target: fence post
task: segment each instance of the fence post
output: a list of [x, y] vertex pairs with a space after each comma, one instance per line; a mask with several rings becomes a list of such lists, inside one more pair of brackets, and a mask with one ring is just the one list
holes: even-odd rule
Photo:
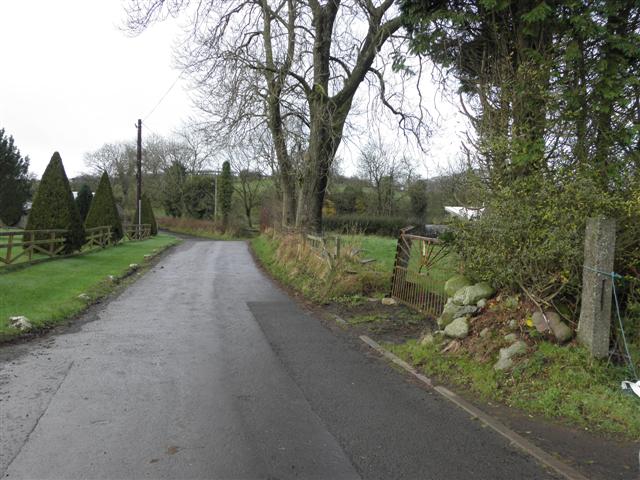
[[340, 236], [336, 236], [335, 240], [336, 244], [335, 249], [335, 257], [337, 260], [340, 256], [341, 250], [341, 240]]
[[[28, 251], [28, 257], [30, 263], [32, 261], [33, 251], [33, 247], [34, 235], [32, 231], [29, 235], [30, 243], [28, 244], [28, 248], [27, 253]], [[24, 238], [23, 236], [23, 240], [24, 242]]]
[[578, 327], [578, 340], [587, 347], [593, 357], [602, 358], [608, 356], [610, 335], [612, 296], [612, 277], [608, 274], [613, 273], [615, 248], [616, 224], [615, 220], [602, 217], [588, 218], [586, 229], [585, 238], [583, 280], [580, 317]]
[[8, 237], [8, 242], [6, 258], [8, 264], [12, 263], [11, 262], [12, 254], [12, 250], [14, 233], [10, 233]]

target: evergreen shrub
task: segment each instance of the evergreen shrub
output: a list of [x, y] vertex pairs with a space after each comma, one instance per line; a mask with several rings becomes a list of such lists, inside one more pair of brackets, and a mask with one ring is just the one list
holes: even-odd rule
[[111, 184], [107, 173], [105, 171], [102, 176], [89, 210], [85, 222], [85, 228], [91, 228], [103, 226], [111, 226], [112, 236], [112, 241], [116, 242], [122, 238], [123, 234], [123, 229], [121, 220], [116, 205], [112, 190]]
[[[80, 250], [85, 241], [85, 236], [80, 215], [72, 194], [67, 176], [59, 153], [55, 151], [43, 175], [38, 189], [35, 196], [27, 223], [26, 230], [38, 230], [63, 229], [68, 231], [65, 237], [65, 249], [60, 253], [67, 254]], [[48, 234], [35, 236], [37, 240], [49, 238]]]
[[79, 211], [82, 222], [85, 221], [90, 208], [93, 197], [93, 193], [92, 193], [90, 188], [87, 184], [83, 184], [80, 188], [78, 192], [77, 196], [75, 200]]

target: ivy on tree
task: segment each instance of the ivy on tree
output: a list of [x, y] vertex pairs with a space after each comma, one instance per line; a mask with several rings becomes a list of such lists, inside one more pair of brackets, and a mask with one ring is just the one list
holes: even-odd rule
[[111, 226], [112, 237], [112, 241], [116, 242], [122, 238], [123, 234], [123, 229], [121, 221], [113, 194], [110, 180], [107, 172], [103, 172], [97, 189], [86, 218], [85, 223], [85, 228], [91, 228], [105, 226]]
[[[67, 176], [59, 153], [55, 152], [43, 174], [39, 187], [36, 193], [28, 220], [26, 230], [39, 230], [62, 229], [68, 231], [65, 235], [65, 247], [61, 253], [67, 254], [80, 249], [85, 241], [85, 236], [80, 215], [72, 194]], [[36, 236], [37, 240], [48, 239], [50, 234], [41, 234]]]
[[14, 144], [14, 140], [12, 136], [5, 136], [5, 129], [0, 129], [0, 220], [6, 224], [11, 225], [15, 225], [20, 219], [24, 212], [24, 205], [30, 196], [30, 182], [28, 175], [29, 158], [21, 156], [20, 152]]
[[219, 194], [218, 199], [220, 203], [220, 209], [222, 214], [223, 224], [223, 228], [226, 230], [228, 223], [232, 205], [232, 198], [234, 190], [233, 181], [230, 164], [227, 160], [222, 164], [222, 171], [218, 183]]

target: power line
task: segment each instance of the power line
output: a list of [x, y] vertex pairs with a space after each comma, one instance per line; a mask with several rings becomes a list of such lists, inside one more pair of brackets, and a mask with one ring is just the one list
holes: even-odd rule
[[147, 122], [143, 121], [142, 123], [151, 133], [155, 134], [155, 135], [160, 137], [161, 135], [157, 133], [154, 129], [149, 126]]
[[175, 86], [184, 74], [184, 70], [183, 69], [168, 89], [155, 105], [151, 110], [142, 120], [144, 121], [151, 116], [163, 101]]

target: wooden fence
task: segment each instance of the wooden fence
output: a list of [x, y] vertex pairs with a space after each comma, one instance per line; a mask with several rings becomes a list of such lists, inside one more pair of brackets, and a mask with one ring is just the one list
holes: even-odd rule
[[127, 224], [123, 226], [125, 235], [127, 239], [132, 241], [137, 240], [143, 240], [149, 238], [151, 235], [151, 224]]
[[24, 231], [20, 230], [5, 232], [0, 232], [0, 252], [4, 251], [4, 255], [0, 256], [0, 262], [9, 265], [26, 256], [28, 261], [32, 261], [34, 254], [41, 254], [51, 257], [59, 254], [64, 248], [64, 234], [68, 231], [59, 229], [53, 229], [51, 230], [34, 230]]
[[339, 236], [323, 237], [307, 234], [303, 234], [303, 242], [308, 245], [314, 250], [316, 251], [319, 256], [330, 259], [334, 261], [339, 258], [341, 251], [341, 240]]
[[101, 227], [96, 227], [85, 229], [85, 233], [86, 237], [84, 248], [90, 249], [95, 248], [105, 248], [112, 245], [112, 226], [99, 226]]
[[[0, 262], [6, 265], [16, 264], [19, 260], [33, 263], [35, 256], [52, 258], [60, 254], [65, 249], [65, 237], [68, 231], [63, 229], [37, 230], [16, 230], [0, 232]], [[114, 244], [111, 226], [102, 226], [98, 227], [85, 229], [86, 240], [81, 250], [85, 251], [100, 248], [106, 248]], [[151, 235], [151, 224], [125, 226], [125, 235], [131, 241], [148, 239]]]

